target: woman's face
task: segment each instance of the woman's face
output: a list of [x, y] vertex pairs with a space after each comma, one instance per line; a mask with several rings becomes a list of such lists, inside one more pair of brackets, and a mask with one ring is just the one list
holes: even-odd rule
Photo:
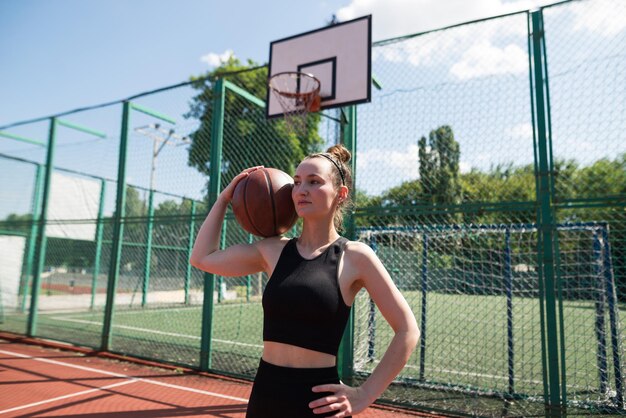
[[294, 187], [292, 191], [292, 197], [298, 216], [303, 217], [321, 217], [332, 215], [337, 197], [337, 193], [333, 183], [332, 168], [331, 163], [323, 158], [310, 158], [300, 163], [296, 170], [294, 177]]

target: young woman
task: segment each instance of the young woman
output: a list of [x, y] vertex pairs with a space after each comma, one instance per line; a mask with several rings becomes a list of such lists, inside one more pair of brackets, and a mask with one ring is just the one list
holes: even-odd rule
[[[299, 164], [295, 174], [292, 195], [298, 216], [303, 218], [303, 228], [300, 236], [291, 240], [281, 236], [267, 238], [251, 244], [239, 244], [219, 251], [220, 232], [225, 213], [237, 183], [259, 167], [253, 167], [243, 171], [224, 189], [199, 230], [190, 260], [192, 265], [202, 270], [224, 276], [241, 276], [263, 271], [270, 277], [263, 295], [264, 322], [263, 335], [263, 351], [248, 406], [247, 418], [348, 417], [360, 413], [376, 400], [404, 367], [419, 338], [419, 332], [413, 313], [375, 253], [365, 244], [345, 239], [339, 235], [344, 211], [348, 204], [352, 177], [347, 164], [351, 155], [342, 145], [330, 147], [327, 152], [310, 155]], [[364, 288], [369, 293], [395, 334], [381, 361], [367, 380], [359, 387], [350, 387], [340, 382], [336, 367], [337, 350], [348, 319], [350, 308], [358, 292]]]

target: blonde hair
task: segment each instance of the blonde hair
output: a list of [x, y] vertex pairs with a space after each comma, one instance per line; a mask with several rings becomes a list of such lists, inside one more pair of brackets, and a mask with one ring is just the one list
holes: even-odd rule
[[348, 164], [351, 158], [350, 152], [342, 145], [338, 144], [327, 149], [325, 153], [315, 153], [306, 157], [305, 160], [315, 158], [322, 158], [330, 161], [332, 165], [331, 173], [335, 190], [337, 190], [344, 184], [348, 189], [348, 194], [344, 200], [339, 202], [335, 211], [333, 218], [333, 222], [336, 230], [343, 231], [343, 223], [346, 211], [351, 207], [352, 200], [350, 193], [352, 189], [352, 176], [350, 168]]

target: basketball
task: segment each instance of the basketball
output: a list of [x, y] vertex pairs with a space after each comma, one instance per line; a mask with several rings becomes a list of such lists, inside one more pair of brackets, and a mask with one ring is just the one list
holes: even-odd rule
[[235, 218], [242, 228], [253, 235], [264, 237], [269, 237], [282, 234], [289, 230], [296, 222], [297, 216], [291, 195], [293, 186], [293, 179], [286, 172], [273, 168], [262, 168], [252, 172], [245, 178], [238, 183], [235, 189], [231, 203]]

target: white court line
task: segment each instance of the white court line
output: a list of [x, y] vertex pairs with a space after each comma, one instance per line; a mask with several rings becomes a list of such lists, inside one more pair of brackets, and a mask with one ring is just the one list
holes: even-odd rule
[[[433, 373], [439, 372], [444, 373], [469, 377], [479, 377], [500, 380], [507, 380], [510, 378], [507, 376], [486, 374], [482, 373], [459, 371], [458, 370], [440, 369], [433, 368], [428, 370], [428, 372]], [[538, 385], [543, 384], [543, 382], [534, 380], [517, 378], [514, 381], [519, 382], [536, 384]], [[418, 369], [420, 366], [408, 365], [408, 364], [403, 367], [413, 369]], [[377, 360], [372, 363], [378, 363], [381, 362]]]
[[[53, 364], [106, 375], [120, 378], [129, 379], [128, 383], [135, 382], [140, 382], [162, 386], [169, 388], [174, 389], [201, 394], [214, 397], [248, 403], [248, 399], [241, 398], [208, 391], [172, 384], [161, 382], [154, 380], [134, 377], [123, 374], [97, 369], [89, 367], [71, 364], [45, 358], [35, 357], [3, 350], [0, 350], [0, 353], [26, 359], [29, 359], [46, 363]], [[7, 411], [0, 411], [0, 414], [4, 412]]]
[[[180, 308], [162, 308], [156, 307], [150, 310], [154, 312], [167, 312], [202, 311], [202, 305], [197, 305], [193, 306]], [[147, 312], [144, 310], [137, 309], [135, 310], [116, 310], [114, 315], [127, 315], [140, 314], [144, 314]], [[228, 304], [216, 304], [214, 309], [223, 309], [236, 307], [239, 308], [247, 304], [236, 303]], [[61, 311], [55, 311], [55, 313], [64, 313]], [[76, 313], [76, 310], [67, 313]]]
[[95, 392], [101, 391], [135, 382], [135, 380], [126, 381], [105, 386], [71, 394], [57, 397], [46, 400], [20, 406], [0, 411], [0, 415], [11, 412], [45, 404], [50, 403], [57, 401], [71, 398]]
[[[196, 340], [202, 339], [198, 336], [197, 336], [167, 332], [136, 327], [120, 325], [113, 325], [114, 328], [118, 328], [141, 332], [149, 333], [168, 336], [184, 338]], [[73, 322], [94, 325], [103, 326], [102, 322], [84, 320], [72, 318], [60, 317], [51, 317], [50, 319], [61, 321]], [[217, 339], [213, 339], [213, 341], [233, 345], [260, 348], [264, 347], [262, 345], [243, 343], [233, 341]]]

